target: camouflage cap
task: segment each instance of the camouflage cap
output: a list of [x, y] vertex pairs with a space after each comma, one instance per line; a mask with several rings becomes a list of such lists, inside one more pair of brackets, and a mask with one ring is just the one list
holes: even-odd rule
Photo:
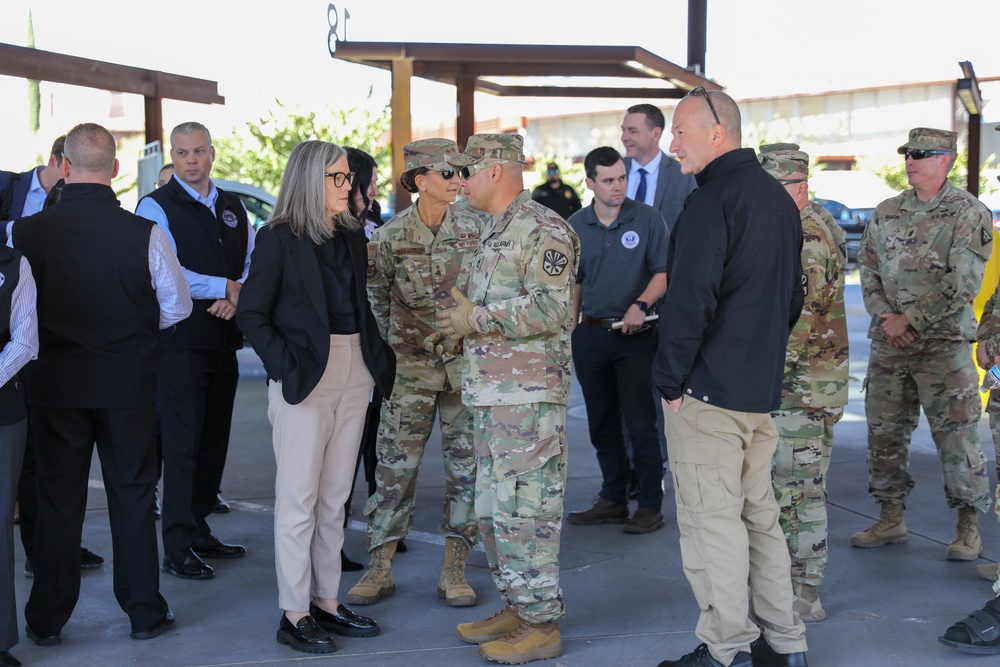
[[793, 143], [776, 143], [772, 144], [761, 144], [759, 148], [759, 154], [768, 153], [778, 151], [796, 151], [800, 150], [800, 145]]
[[460, 167], [478, 163], [485, 159], [504, 160], [516, 162], [524, 164], [523, 139], [520, 134], [476, 134], [469, 138], [465, 151], [449, 157], [449, 164]]
[[459, 153], [457, 143], [449, 139], [437, 138], [414, 141], [407, 144], [403, 147], [404, 152], [405, 170], [408, 171], [423, 167], [434, 170], [442, 170], [451, 168], [447, 158]]
[[955, 152], [957, 148], [957, 132], [928, 128], [915, 128], [910, 130], [907, 143], [897, 149], [897, 154], [904, 154], [908, 149], [929, 150], [945, 150]]
[[797, 150], [776, 150], [767, 152], [762, 152], [758, 155], [758, 159], [765, 171], [778, 179], [790, 178], [796, 175], [808, 177], [809, 157], [807, 153]]

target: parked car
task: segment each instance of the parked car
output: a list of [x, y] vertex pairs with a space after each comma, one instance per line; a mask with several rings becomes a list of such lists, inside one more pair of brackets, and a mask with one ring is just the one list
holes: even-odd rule
[[249, 184], [224, 180], [214, 180], [216, 186], [227, 192], [237, 195], [243, 203], [247, 211], [249, 220], [255, 230], [262, 226], [268, 219], [273, 209], [276, 198], [265, 190]]
[[809, 184], [815, 202], [827, 209], [845, 232], [848, 258], [849, 263], [856, 263], [860, 241], [866, 226], [877, 205], [883, 201], [898, 194], [871, 172], [847, 170], [820, 170], [810, 173]]

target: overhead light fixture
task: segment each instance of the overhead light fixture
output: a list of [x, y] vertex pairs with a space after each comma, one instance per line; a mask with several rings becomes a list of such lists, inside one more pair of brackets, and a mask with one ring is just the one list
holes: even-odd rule
[[963, 104], [967, 112], [971, 115], [981, 115], [982, 107], [982, 99], [976, 78], [964, 78], [957, 81], [957, 93]]

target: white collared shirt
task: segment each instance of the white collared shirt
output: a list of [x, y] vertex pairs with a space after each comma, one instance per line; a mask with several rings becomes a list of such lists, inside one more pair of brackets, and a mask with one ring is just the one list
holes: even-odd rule
[[640, 181], [639, 168], [643, 168], [646, 172], [646, 193], [643, 202], [653, 207], [655, 197], [658, 172], [663, 156], [663, 152], [658, 150], [654, 158], [644, 165], [638, 163], [638, 160], [632, 158], [628, 179], [627, 197], [634, 199]]

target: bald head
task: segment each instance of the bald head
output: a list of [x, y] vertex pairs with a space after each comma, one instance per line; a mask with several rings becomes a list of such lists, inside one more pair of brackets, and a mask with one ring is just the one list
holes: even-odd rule
[[696, 94], [687, 94], [676, 107], [671, 124], [672, 141], [669, 149], [677, 156], [684, 174], [698, 174], [713, 160], [723, 154], [741, 147], [741, 118], [738, 106], [730, 96], [719, 91], [706, 91], [702, 89]]
[[85, 123], [75, 126], [66, 136], [64, 149], [65, 157], [63, 170], [67, 183], [84, 182], [110, 183], [117, 173], [118, 165], [116, 158], [116, 144], [113, 136], [105, 127], [92, 123]]

